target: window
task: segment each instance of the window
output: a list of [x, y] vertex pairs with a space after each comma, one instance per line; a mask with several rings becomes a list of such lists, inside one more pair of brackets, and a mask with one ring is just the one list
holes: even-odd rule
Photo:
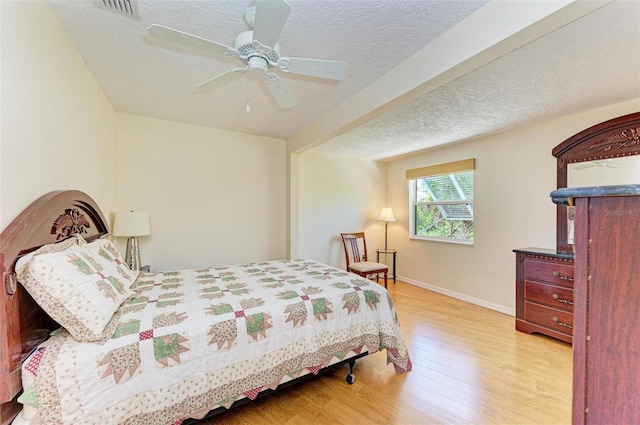
[[475, 167], [475, 159], [461, 161], [416, 169], [406, 171], [409, 180], [410, 220], [411, 236], [414, 238], [449, 241], [463, 243], [473, 243], [473, 171]]

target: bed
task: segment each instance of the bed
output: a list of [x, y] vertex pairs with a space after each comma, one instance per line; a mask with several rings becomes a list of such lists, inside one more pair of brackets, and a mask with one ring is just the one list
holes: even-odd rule
[[374, 282], [312, 260], [296, 259], [160, 272], [133, 272], [126, 268], [108, 237], [108, 226], [96, 202], [81, 191], [58, 191], [45, 195], [34, 202], [3, 231], [0, 241], [3, 293], [0, 299], [1, 424], [32, 424], [82, 423], [91, 424], [180, 424], [211, 415], [345, 363], [350, 365], [347, 381], [352, 384], [354, 359], [384, 349], [397, 374], [410, 371], [412, 367], [391, 297], [385, 289]]

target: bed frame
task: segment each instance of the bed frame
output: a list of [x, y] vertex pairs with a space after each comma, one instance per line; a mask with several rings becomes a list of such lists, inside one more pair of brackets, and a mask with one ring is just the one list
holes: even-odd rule
[[93, 199], [82, 192], [73, 190], [51, 192], [41, 197], [30, 205], [6, 227], [0, 236], [0, 266], [2, 277], [0, 300], [0, 407], [0, 425], [9, 424], [21, 408], [16, 399], [22, 388], [21, 381], [21, 361], [58, 325], [35, 302], [17, 281], [14, 267], [19, 257], [38, 248], [43, 245], [62, 241], [80, 232], [86, 240], [93, 240], [109, 234], [108, 225], [101, 211]]
[[[109, 229], [104, 216], [95, 201], [85, 193], [76, 190], [51, 192], [39, 198], [25, 209], [0, 235], [0, 267], [2, 275], [0, 304], [0, 425], [8, 425], [19, 412], [21, 407], [16, 398], [22, 390], [21, 375], [21, 363], [48, 334], [59, 325], [45, 313], [17, 281], [15, 271], [16, 261], [22, 256], [37, 249], [43, 245], [60, 242], [79, 232], [88, 242], [109, 235]], [[329, 366], [324, 370], [331, 370], [348, 362], [349, 370], [346, 380], [350, 385], [355, 379], [353, 369], [356, 359], [365, 356], [369, 352], [365, 352]], [[306, 375], [278, 387], [276, 391], [313, 376]], [[227, 410], [223, 407], [209, 412], [208, 417]], [[243, 399], [236, 402], [232, 407], [246, 403], [250, 399]], [[268, 394], [274, 390], [264, 390], [259, 396]], [[184, 424], [195, 422], [188, 419]]]

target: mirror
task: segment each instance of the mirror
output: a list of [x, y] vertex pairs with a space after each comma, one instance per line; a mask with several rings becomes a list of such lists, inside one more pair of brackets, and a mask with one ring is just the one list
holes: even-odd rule
[[[640, 183], [640, 155], [640, 129], [640, 111], [600, 123], [574, 135], [557, 146], [552, 150], [552, 154], [557, 158], [557, 188], [570, 187], [602, 186]], [[556, 234], [556, 251], [565, 253], [573, 251], [573, 207], [557, 205]]]
[[[640, 157], [639, 155], [625, 157], [613, 158], [584, 162], [571, 163], [567, 167], [567, 187], [580, 187], [601, 186], [635, 184], [640, 184]], [[574, 207], [567, 207], [567, 242], [573, 245], [573, 233]]]
[[630, 157], [624, 157], [614, 158], [569, 164], [567, 168], [567, 187], [607, 186], [610, 185], [640, 184], [640, 156], [632, 156]]

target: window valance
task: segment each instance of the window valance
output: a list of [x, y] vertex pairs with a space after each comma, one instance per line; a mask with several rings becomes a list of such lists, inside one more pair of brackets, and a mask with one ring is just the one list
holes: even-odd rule
[[415, 179], [440, 175], [449, 174], [465, 171], [474, 170], [475, 168], [475, 158], [471, 158], [462, 160], [429, 166], [406, 170], [406, 179]]

